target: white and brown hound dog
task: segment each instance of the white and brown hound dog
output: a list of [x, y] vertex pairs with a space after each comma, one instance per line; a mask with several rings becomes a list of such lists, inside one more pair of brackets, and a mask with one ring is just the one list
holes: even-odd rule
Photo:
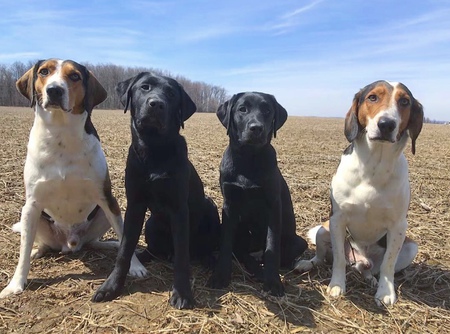
[[[18, 265], [12, 279], [0, 294], [0, 298], [23, 291], [29, 271], [31, 259], [42, 256], [49, 249], [66, 252], [79, 250], [83, 245], [88, 243], [98, 247], [106, 247], [107, 243], [102, 243], [97, 240], [112, 226], [121, 240], [123, 227], [123, 222], [120, 208], [111, 191], [111, 184], [107, 164], [96, 130], [91, 121], [91, 112], [94, 107], [106, 99], [107, 93], [91, 72], [78, 63], [68, 60], [49, 59], [38, 62], [17, 81], [16, 85], [21, 94], [31, 101], [31, 106], [35, 108], [35, 117], [29, 139], [24, 174], [26, 202], [22, 209], [21, 220], [12, 229], [21, 233], [20, 255]], [[133, 276], [142, 276], [146, 274], [146, 268], [134, 256], [129, 273]], [[32, 252], [33, 241], [38, 243], [38, 249]]]
[[[412, 262], [418, 251], [417, 243], [405, 237], [407, 228], [407, 215], [410, 199], [410, 188], [408, 176], [408, 164], [403, 152], [409, 136], [412, 141], [412, 153], [415, 154], [415, 143], [423, 125], [423, 108], [404, 84], [393, 82], [377, 81], [361, 89], [355, 96], [345, 119], [345, 136], [351, 144], [344, 152], [331, 185], [331, 211], [329, 223], [310, 229], [309, 238], [317, 245], [314, 259], [298, 261], [295, 268], [302, 273], [327, 260], [333, 262], [332, 277], [327, 292], [332, 297], [337, 297], [345, 293], [346, 263], [352, 264], [371, 283], [378, 286], [375, 298], [378, 305], [393, 305], [396, 300], [394, 281], [394, 273], [405, 268]], [[373, 276], [379, 273], [379, 282]]]

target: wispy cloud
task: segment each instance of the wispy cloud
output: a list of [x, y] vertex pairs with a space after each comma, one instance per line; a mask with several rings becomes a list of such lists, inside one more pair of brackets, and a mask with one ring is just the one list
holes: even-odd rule
[[40, 54], [39, 52], [19, 52], [15, 53], [0, 53], [0, 61], [3, 62], [12, 62], [22, 60], [28, 60], [38, 58]]
[[299, 8], [295, 9], [284, 14], [280, 16], [278, 20], [270, 25], [267, 29], [274, 31], [275, 35], [280, 35], [291, 31], [295, 27], [302, 23], [300, 16], [305, 13], [311, 10], [324, 0], [315, 0], [309, 4]]
[[297, 16], [300, 14], [308, 11], [315, 7], [315, 6], [323, 1], [324, 0], [316, 0], [307, 5], [296, 9], [283, 15], [282, 18], [283, 19], [289, 19], [293, 17]]

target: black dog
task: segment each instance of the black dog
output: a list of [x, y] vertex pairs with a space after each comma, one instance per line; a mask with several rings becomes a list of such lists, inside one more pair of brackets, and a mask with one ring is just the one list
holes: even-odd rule
[[132, 141], [128, 155], [125, 179], [127, 202], [124, 226], [124, 234], [118, 254], [114, 270], [92, 298], [94, 302], [111, 300], [118, 296], [123, 288], [131, 257], [136, 247], [142, 227], [147, 208], [151, 210], [151, 215], [146, 224], [146, 238], [149, 248], [140, 255], [142, 260], [149, 260], [148, 252], [156, 256], [174, 257], [174, 282], [170, 302], [172, 306], [181, 309], [193, 307], [194, 301], [189, 282], [190, 270], [189, 265], [190, 255], [198, 257], [210, 255], [219, 239], [220, 223], [216, 206], [209, 198], [205, 197], [203, 185], [197, 173], [188, 158], [186, 141], [179, 133], [180, 126], [196, 111], [196, 106], [178, 82], [172, 79], [147, 72], [143, 72], [132, 78], [119, 83], [116, 89], [126, 110], [130, 107]]
[[[277, 165], [276, 152], [270, 143], [272, 137], [287, 119], [287, 112], [272, 95], [254, 92], [238, 93], [218, 108], [217, 115], [221, 122], [227, 129], [229, 137], [229, 145], [224, 153], [220, 167], [220, 183], [224, 201], [223, 207], [220, 251], [217, 266], [208, 284], [214, 288], [223, 288], [230, 284], [232, 252], [242, 261], [250, 272], [264, 280], [264, 290], [276, 296], [284, 296], [284, 289], [278, 273], [280, 265], [287, 268], [294, 264], [294, 260], [304, 252], [307, 247], [307, 242], [296, 234], [296, 224], [289, 189]], [[264, 270], [250, 254], [250, 253], [263, 250]]]

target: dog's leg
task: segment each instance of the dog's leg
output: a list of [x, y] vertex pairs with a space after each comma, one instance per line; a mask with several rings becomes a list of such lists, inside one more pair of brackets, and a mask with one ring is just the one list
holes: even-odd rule
[[115, 266], [113, 270], [106, 280], [95, 293], [91, 300], [95, 302], [109, 301], [114, 299], [119, 296], [124, 285], [127, 273], [130, 268], [130, 263], [137, 245], [142, 228], [147, 207], [145, 201], [140, 201], [128, 197], [128, 204], [125, 217], [124, 229], [119, 249], [116, 260]]
[[[98, 203], [103, 210], [114, 231], [118, 236], [120, 242], [123, 236], [123, 227], [124, 225], [117, 200], [110, 194], [107, 198], [107, 203]], [[129, 268], [129, 274], [134, 277], [143, 277], [147, 275], [147, 271], [146, 269], [137, 258], [134, 251], [131, 258], [131, 264]], [[141, 227], [142, 230], [142, 224]]]
[[266, 247], [264, 255], [264, 283], [263, 287], [264, 291], [269, 291], [271, 295], [278, 296], [284, 296], [284, 288], [279, 275], [281, 243], [281, 204], [279, 200], [272, 204], [273, 206], [271, 212], [272, 214], [267, 217], [269, 219], [266, 243]]
[[88, 245], [94, 249], [101, 250], [109, 250], [113, 249], [117, 250], [120, 246], [120, 242], [113, 240], [106, 240], [102, 241], [98, 240], [93, 240], [88, 243]]
[[324, 263], [326, 256], [332, 252], [331, 247], [331, 242], [330, 233], [327, 229], [320, 225], [313, 228], [308, 231], [308, 236], [311, 242], [316, 245], [316, 253], [314, 257], [310, 260], [302, 260], [298, 261], [294, 266], [295, 270], [301, 273], [309, 271], [315, 267]]
[[387, 233], [387, 240], [386, 251], [380, 269], [379, 285], [375, 296], [375, 300], [378, 306], [382, 306], [383, 303], [388, 306], [394, 304], [397, 298], [395, 293], [394, 278], [395, 267], [399, 253], [401, 249], [405, 239], [407, 224], [406, 218], [405, 220], [394, 225]]
[[[32, 250], [30, 258], [34, 260], [42, 257], [53, 248], [59, 250], [61, 245], [60, 241], [55, 236], [54, 232], [50, 227], [49, 222], [41, 217], [38, 220], [36, 231], [35, 240], [34, 240], [38, 247], [38, 248]], [[20, 234], [22, 229], [22, 223], [18, 222], [13, 225], [12, 230], [15, 232]]]
[[330, 219], [330, 230], [332, 247], [333, 259], [332, 276], [331, 280], [327, 289], [327, 293], [332, 297], [337, 297], [341, 295], [345, 294], [346, 288], [346, 265], [345, 248], [346, 226], [340, 217], [335, 217], [331, 216]]
[[7, 286], [2, 291], [0, 294], [0, 299], [10, 295], [22, 292], [24, 288], [30, 268], [31, 255], [34, 239], [35, 239], [38, 221], [42, 210], [37, 205], [35, 201], [28, 199], [22, 210], [21, 219], [22, 228], [21, 231], [21, 237], [19, 261], [12, 279]]
[[216, 267], [208, 282], [208, 286], [212, 288], [219, 289], [227, 287], [230, 283], [231, 278], [233, 243], [234, 235], [239, 218], [238, 213], [232, 210], [227, 200], [225, 198], [222, 211], [222, 222], [220, 236], [220, 245], [219, 256]]
[[414, 259], [418, 252], [418, 246], [416, 242], [411, 239], [407, 237], [406, 237], [397, 259], [397, 261], [395, 267], [395, 272], [398, 272], [404, 269], [412, 263]]
[[170, 224], [172, 231], [174, 250], [174, 281], [173, 288], [170, 299], [170, 304], [177, 309], [186, 309], [194, 307], [194, 300], [190, 285], [189, 240], [189, 212], [186, 199], [186, 204], [182, 206], [179, 212], [170, 212]]

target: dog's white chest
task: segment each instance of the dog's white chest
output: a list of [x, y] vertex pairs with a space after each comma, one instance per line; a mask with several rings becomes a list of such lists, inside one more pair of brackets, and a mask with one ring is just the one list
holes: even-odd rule
[[353, 154], [348, 156], [344, 156], [332, 181], [332, 193], [333, 215], [341, 216], [339, 220], [344, 222], [354, 238], [363, 243], [372, 244], [382, 237], [391, 226], [405, 219], [409, 201], [410, 191], [408, 179], [406, 160], [402, 154], [396, 163], [374, 164], [367, 163], [363, 166]]
[[[24, 176], [26, 185], [27, 197], [31, 196], [59, 223], [71, 225], [83, 222], [95, 206], [96, 201], [102, 192], [103, 182], [107, 172], [106, 161], [98, 140], [93, 135], [89, 135], [81, 128], [69, 123], [65, 126], [45, 127], [37, 120], [31, 131]], [[75, 121], [83, 121], [79, 115], [80, 120], [75, 118]]]

